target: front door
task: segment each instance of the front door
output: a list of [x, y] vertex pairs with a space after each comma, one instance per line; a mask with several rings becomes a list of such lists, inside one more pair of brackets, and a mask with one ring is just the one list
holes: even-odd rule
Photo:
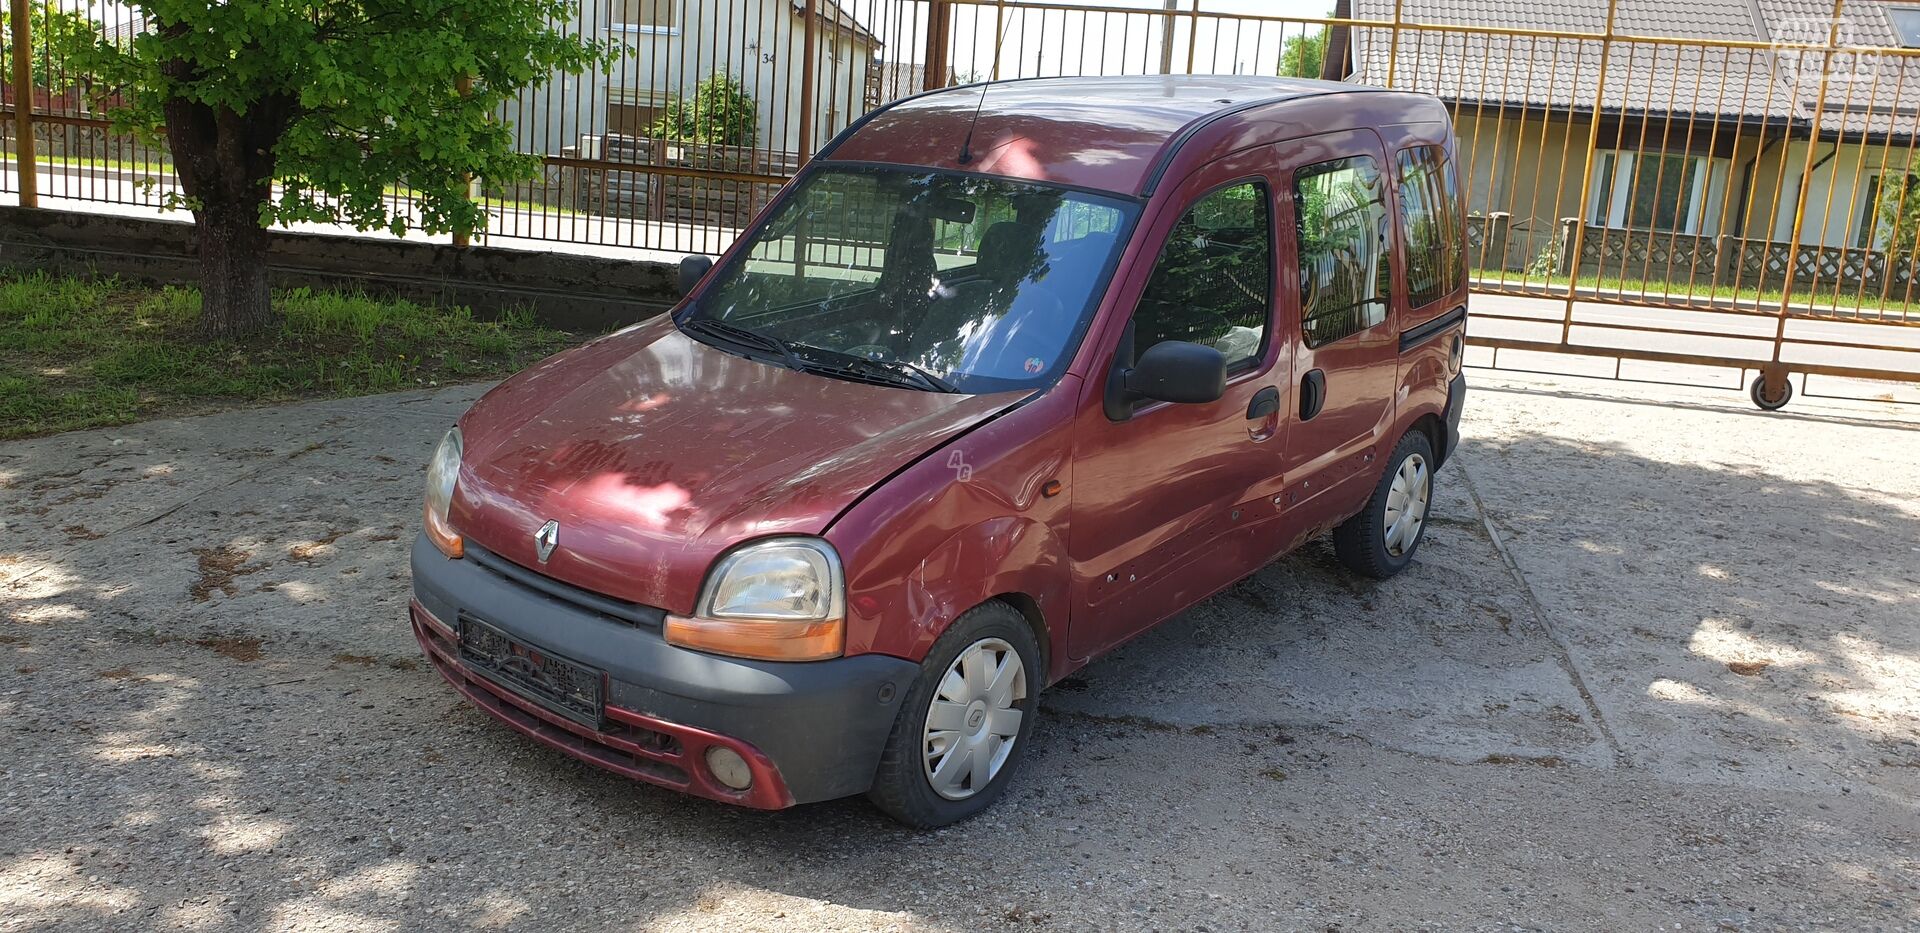
[[1160, 340], [1183, 340], [1216, 347], [1230, 363], [1224, 397], [1205, 404], [1144, 403], [1117, 413], [1103, 406], [1104, 386], [1090, 379], [1076, 422], [1073, 514], [1068, 543], [1076, 591], [1070, 651], [1078, 659], [1099, 652], [1259, 566], [1247, 551], [1248, 529], [1276, 510], [1248, 508], [1279, 469], [1291, 350], [1273, 328], [1277, 237], [1272, 150], [1264, 147], [1204, 166], [1181, 184], [1144, 235], [1160, 246], [1154, 264], [1115, 281], [1122, 297], [1136, 295], [1125, 332], [1102, 332], [1114, 360], [1125, 367]]
[[1285, 486], [1284, 548], [1350, 514], [1365, 499], [1379, 475], [1396, 412], [1398, 333], [1392, 310], [1395, 255], [1386, 166], [1379, 137], [1369, 129], [1320, 135], [1289, 143], [1286, 210], [1290, 216], [1282, 252], [1291, 286], [1279, 305], [1301, 336], [1293, 350], [1296, 405], [1284, 455]]

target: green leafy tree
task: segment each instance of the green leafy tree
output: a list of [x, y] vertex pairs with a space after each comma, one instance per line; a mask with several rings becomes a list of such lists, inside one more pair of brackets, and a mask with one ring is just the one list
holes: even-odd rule
[[[126, 102], [110, 109], [119, 127], [153, 138], [164, 131], [182, 191], [169, 204], [191, 209], [196, 219], [202, 295], [201, 329], [217, 336], [245, 333], [270, 323], [266, 227], [278, 222], [339, 222], [401, 234], [414, 227], [431, 233], [480, 228], [485, 216], [469, 196], [471, 178], [499, 184], [533, 177], [537, 158], [513, 152], [511, 130], [497, 115], [507, 98], [560, 72], [577, 73], [608, 59], [605, 46], [578, 38], [556, 25], [574, 19], [568, 0], [132, 0], [148, 28], [121, 46], [95, 42], [86, 63], [103, 77], [102, 91], [122, 93]], [[384, 191], [397, 183], [413, 189], [411, 201], [390, 202]]]
[[729, 75], [716, 73], [701, 81], [690, 98], [677, 97], [668, 103], [661, 115], [649, 128], [650, 136], [679, 141], [738, 146], [752, 146], [757, 132], [757, 110], [754, 102], [737, 79]]
[[1326, 51], [1329, 29], [1322, 27], [1316, 31], [1288, 38], [1284, 41], [1278, 74], [1284, 77], [1318, 78], [1321, 74]]
[[[81, 85], [86, 74], [74, 61], [76, 55], [84, 55], [87, 49], [101, 38], [100, 25], [81, 12], [57, 8], [45, 3], [36, 3], [31, 9], [29, 20], [32, 46], [31, 71], [34, 86], [57, 94]], [[0, 80], [12, 81], [11, 26], [9, 9], [0, 9]]]
[[1891, 173], [1881, 176], [1877, 199], [1874, 246], [1894, 256], [1913, 256], [1920, 247], [1920, 175], [1896, 175]]

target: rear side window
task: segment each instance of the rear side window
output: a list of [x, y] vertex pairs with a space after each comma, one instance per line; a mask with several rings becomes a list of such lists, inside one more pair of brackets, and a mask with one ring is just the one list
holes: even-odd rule
[[1391, 287], [1390, 257], [1387, 249], [1388, 223], [1383, 180], [1376, 160], [1363, 155], [1299, 168], [1295, 176], [1296, 249], [1299, 261], [1303, 338], [1308, 347], [1317, 347], [1376, 325], [1386, 319]]
[[1401, 236], [1406, 249], [1406, 274], [1410, 307], [1419, 308], [1455, 293], [1465, 278], [1464, 231], [1454, 170], [1443, 146], [1431, 145], [1400, 150], [1396, 159], [1401, 198]]
[[1264, 348], [1272, 293], [1272, 231], [1269, 188], [1258, 182], [1239, 182], [1202, 196], [1178, 221], [1162, 249], [1134, 314], [1136, 357], [1155, 344], [1167, 340], [1182, 340], [1214, 347], [1224, 353], [1230, 367], [1257, 359]]

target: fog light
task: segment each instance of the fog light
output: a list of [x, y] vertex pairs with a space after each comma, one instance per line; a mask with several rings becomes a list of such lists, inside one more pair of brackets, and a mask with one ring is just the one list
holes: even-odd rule
[[715, 745], [708, 748], [705, 754], [707, 767], [717, 780], [731, 789], [743, 791], [752, 785], [752, 776], [749, 766], [741, 755], [727, 747]]

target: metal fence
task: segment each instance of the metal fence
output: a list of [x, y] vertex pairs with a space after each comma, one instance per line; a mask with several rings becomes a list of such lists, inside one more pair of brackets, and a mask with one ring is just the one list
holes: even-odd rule
[[[523, 150], [543, 156], [544, 175], [530, 183], [479, 188], [491, 221], [477, 236], [694, 252], [721, 251], [813, 150], [861, 114], [899, 96], [950, 84], [1015, 77], [1224, 72], [1328, 78], [1433, 93], [1450, 105], [1457, 126], [1475, 286], [1482, 293], [1475, 342], [1489, 348], [1761, 368], [1775, 393], [1786, 370], [1911, 379], [1920, 369], [1920, 317], [1911, 310], [1920, 272], [1920, 51], [1902, 47], [1900, 27], [1881, 4], [1786, 0], [1753, 5], [1744, 28], [1702, 13], [1592, 0], [1548, 30], [1516, 11], [1510, 26], [1450, 22], [1445, 0], [1339, 0], [1335, 16], [1302, 18], [1208, 9], [1206, 0], [585, 0], [567, 29], [615, 43], [620, 53], [606, 72], [561, 77], [516, 96], [504, 109]], [[1, 102], [10, 112], [0, 190], [17, 191], [32, 177], [42, 198], [155, 206], [172, 183], [166, 152], [111, 133], [86, 76], [70, 74], [42, 48], [11, 69]], [[751, 126], [705, 141], [672, 138], [661, 118], [707, 82], [727, 83], [752, 109]], [[128, 12], [95, 28], [126, 37], [145, 27]], [[22, 165], [18, 142], [32, 133], [38, 158]], [[14, 0], [56, 12], [77, 0]]]

